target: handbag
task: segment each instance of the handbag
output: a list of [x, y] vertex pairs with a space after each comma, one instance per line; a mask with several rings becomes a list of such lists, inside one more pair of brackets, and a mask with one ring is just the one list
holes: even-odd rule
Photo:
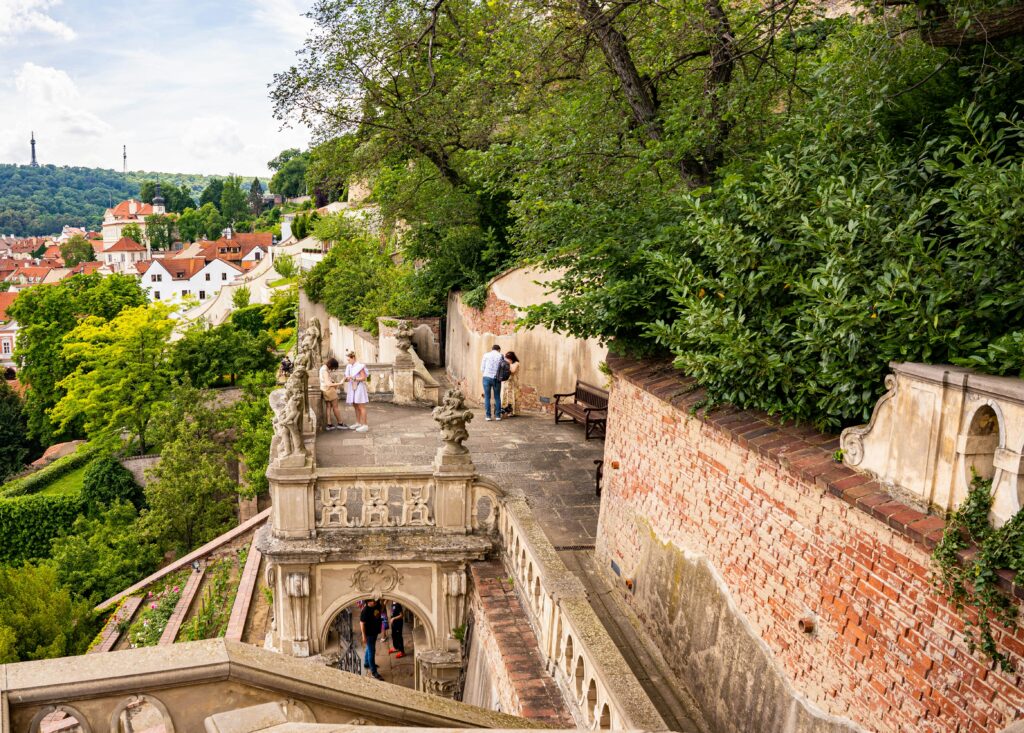
[[327, 401], [334, 401], [338, 399], [339, 395], [338, 390], [336, 386], [330, 386], [323, 389], [322, 392], [323, 398]]

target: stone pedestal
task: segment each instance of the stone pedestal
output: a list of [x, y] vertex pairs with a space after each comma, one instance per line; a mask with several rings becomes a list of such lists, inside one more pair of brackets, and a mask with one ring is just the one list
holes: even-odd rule
[[417, 688], [426, 692], [450, 699], [454, 697], [458, 690], [461, 667], [461, 654], [457, 652], [450, 652], [434, 650], [430, 650], [416, 655], [418, 670]]
[[[315, 522], [312, 486], [315, 481], [315, 474], [311, 459], [301, 456], [290, 456], [269, 468], [267, 474], [271, 487], [272, 507], [272, 532], [275, 537], [297, 539], [312, 538], [315, 534]], [[300, 465], [294, 466], [280, 464], [294, 461], [292, 459], [302, 459]]]
[[405, 358], [408, 364], [400, 364], [397, 357], [393, 369], [393, 402], [396, 404], [413, 404], [417, 402], [415, 395], [414, 372], [414, 366], [411, 358], [406, 353]]

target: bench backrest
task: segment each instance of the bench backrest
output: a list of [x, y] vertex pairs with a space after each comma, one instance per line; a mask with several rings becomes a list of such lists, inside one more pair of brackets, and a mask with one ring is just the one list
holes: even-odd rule
[[606, 408], [608, 403], [609, 393], [605, 390], [578, 380], [576, 384], [574, 399], [578, 402], [594, 408]]

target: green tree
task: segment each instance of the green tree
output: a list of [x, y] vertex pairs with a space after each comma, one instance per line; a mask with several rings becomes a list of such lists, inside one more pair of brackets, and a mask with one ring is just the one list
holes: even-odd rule
[[190, 187], [186, 184], [182, 183], [178, 188], [169, 188], [166, 194], [166, 208], [168, 212], [181, 213], [190, 208], [195, 208], [196, 204]]
[[30, 452], [29, 448], [28, 427], [22, 401], [6, 380], [0, 378], [0, 483], [23, 469]]
[[178, 235], [183, 242], [193, 242], [199, 239], [205, 232], [202, 222], [202, 217], [195, 208], [186, 208], [178, 219], [177, 224]]
[[[273, 370], [276, 363], [273, 338], [263, 330], [252, 333], [237, 326], [234, 321], [210, 329], [201, 324], [192, 325], [174, 346], [172, 362], [175, 373], [186, 376], [191, 383], [199, 387], [209, 387], [227, 383], [234, 384], [238, 376], [254, 372]], [[246, 312], [253, 308], [264, 308], [262, 305], [235, 311], [232, 316]]]
[[93, 261], [95, 260], [95, 252], [91, 243], [81, 235], [74, 235], [60, 246], [61, 256], [66, 267], [73, 267], [79, 263]]
[[250, 304], [251, 298], [251, 290], [247, 285], [242, 285], [237, 287], [232, 294], [232, 304], [235, 309], [241, 309], [246, 307]]
[[133, 240], [137, 243], [142, 244], [144, 240], [142, 229], [137, 223], [130, 223], [123, 226], [121, 233], [121, 237], [126, 237]]
[[148, 239], [150, 247], [154, 250], [170, 250], [174, 242], [175, 236], [175, 222], [171, 217], [159, 214], [155, 214], [146, 217], [146, 238]]
[[[22, 363], [18, 378], [28, 387], [25, 399], [25, 409], [29, 436], [47, 446], [59, 435], [48, 413], [66, 393], [60, 382], [74, 369], [66, 360], [62, 347], [64, 337], [74, 329], [81, 319], [91, 316], [104, 320], [110, 320], [123, 309], [144, 304], [148, 300], [136, 277], [124, 275], [114, 275], [107, 277], [93, 274], [74, 276], [54, 285], [43, 288], [30, 288], [22, 292], [8, 309], [9, 315], [19, 323], [16, 356]], [[75, 436], [81, 428], [78, 420], [65, 424], [66, 435]]]
[[245, 474], [245, 484], [238, 490], [242, 495], [250, 497], [266, 493], [269, 489], [265, 473], [268, 465], [270, 444], [273, 436], [272, 414], [268, 398], [270, 391], [277, 387], [274, 371], [265, 371], [246, 376], [241, 381], [245, 396], [231, 408], [231, 422], [236, 428], [235, 450], [246, 467]]
[[138, 511], [131, 503], [114, 499], [109, 505], [104, 505], [95, 516], [79, 516], [65, 534], [53, 540], [52, 561], [57, 573], [57, 580], [61, 586], [72, 591], [75, 597], [83, 599], [92, 607], [147, 576], [158, 568], [163, 555], [161, 548], [144, 523], [138, 521]]
[[275, 172], [269, 183], [269, 190], [289, 198], [297, 197], [306, 194], [305, 179], [306, 171], [309, 160], [309, 154], [301, 152], [297, 149], [293, 148], [284, 151], [268, 163], [268, 167]]
[[294, 327], [297, 319], [298, 303], [298, 285], [294, 283], [288, 286], [274, 289], [271, 295], [271, 300], [265, 318], [268, 328], [279, 329]]
[[306, 172], [306, 188], [315, 198], [318, 206], [322, 206], [334, 201], [344, 201], [347, 195], [349, 179], [359, 171], [358, 165], [355, 159], [355, 153], [359, 140], [355, 134], [348, 133], [324, 142], [311, 149]]
[[254, 178], [249, 188], [249, 193], [247, 198], [249, 210], [253, 217], [257, 217], [261, 214], [263, 207], [263, 189], [258, 178]]
[[0, 565], [0, 664], [73, 655], [83, 653], [96, 630], [95, 620], [89, 602], [74, 599], [66, 588], [59, 583], [56, 569], [50, 564], [33, 565], [28, 564], [18, 567]]
[[114, 457], [108, 455], [96, 458], [90, 462], [86, 469], [81, 490], [81, 495], [90, 513], [96, 513], [118, 501], [127, 502], [140, 509], [144, 502], [143, 492], [131, 473]]
[[293, 257], [286, 254], [280, 254], [274, 259], [273, 266], [276, 272], [283, 278], [291, 278], [296, 274], [297, 268]]
[[243, 219], [248, 212], [247, 197], [241, 186], [241, 179], [236, 176], [229, 176], [223, 183], [220, 206], [221, 215], [230, 223]]
[[133, 436], [140, 454], [146, 453], [151, 444], [147, 439], [147, 431], [154, 414], [168, 393], [170, 382], [168, 370], [169, 347], [167, 340], [174, 326], [169, 307], [159, 303], [124, 309], [109, 321], [98, 317], [85, 318], [63, 341], [63, 358], [75, 369], [57, 385], [66, 392], [51, 412], [51, 418], [62, 427], [80, 417], [91, 440], [119, 447], [122, 432]]
[[201, 229], [200, 234], [210, 240], [217, 240], [222, 234], [223, 229], [230, 223], [212, 203], [205, 203], [198, 211]]
[[234, 515], [231, 499], [235, 496], [236, 486], [227, 471], [227, 457], [224, 447], [206, 435], [202, 423], [195, 421], [184, 421], [178, 427], [176, 436], [164, 445], [161, 451], [161, 461], [149, 471], [150, 481], [144, 491], [150, 508], [146, 516], [146, 525], [163, 541], [185, 553], [216, 537], [231, 525]]
[[200, 194], [199, 203], [200, 209], [207, 204], [211, 204], [219, 210], [221, 202], [224, 185], [223, 179], [213, 178]]

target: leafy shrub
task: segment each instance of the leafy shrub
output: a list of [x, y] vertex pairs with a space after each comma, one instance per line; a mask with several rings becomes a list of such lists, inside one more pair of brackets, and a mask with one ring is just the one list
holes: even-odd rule
[[132, 648], [157, 645], [182, 594], [184, 585], [191, 570], [176, 573], [165, 580], [162, 586], [156, 591], [149, 591], [142, 604], [142, 609], [128, 629], [128, 638]]
[[273, 262], [273, 266], [276, 272], [283, 278], [291, 278], [297, 273], [297, 267], [294, 258], [286, 254], [281, 254], [276, 256]]
[[250, 305], [251, 295], [251, 290], [248, 286], [242, 285], [235, 289], [232, 295], [232, 304], [235, 309], [239, 309], [244, 308]]
[[11, 498], [0, 499], [0, 563], [17, 564], [25, 560], [50, 557], [52, 540], [73, 524], [84, 508], [84, 502], [79, 496], [59, 495], [33, 495]]
[[119, 461], [111, 456], [102, 456], [93, 460], [87, 467], [81, 492], [87, 511], [94, 512], [111, 505], [118, 501], [128, 502], [137, 509], [144, 505], [144, 496], [142, 488], [135, 480], [132, 474], [121, 465]]
[[55, 481], [85, 465], [96, 455], [99, 449], [87, 444], [80, 447], [73, 453], [56, 460], [44, 468], [0, 486], [0, 496], [7, 497], [21, 496], [38, 493]]
[[77, 599], [58, 583], [55, 569], [49, 564], [26, 564], [20, 567], [0, 566], [0, 664], [80, 654], [85, 650], [97, 626], [90, 606], [85, 601]]

